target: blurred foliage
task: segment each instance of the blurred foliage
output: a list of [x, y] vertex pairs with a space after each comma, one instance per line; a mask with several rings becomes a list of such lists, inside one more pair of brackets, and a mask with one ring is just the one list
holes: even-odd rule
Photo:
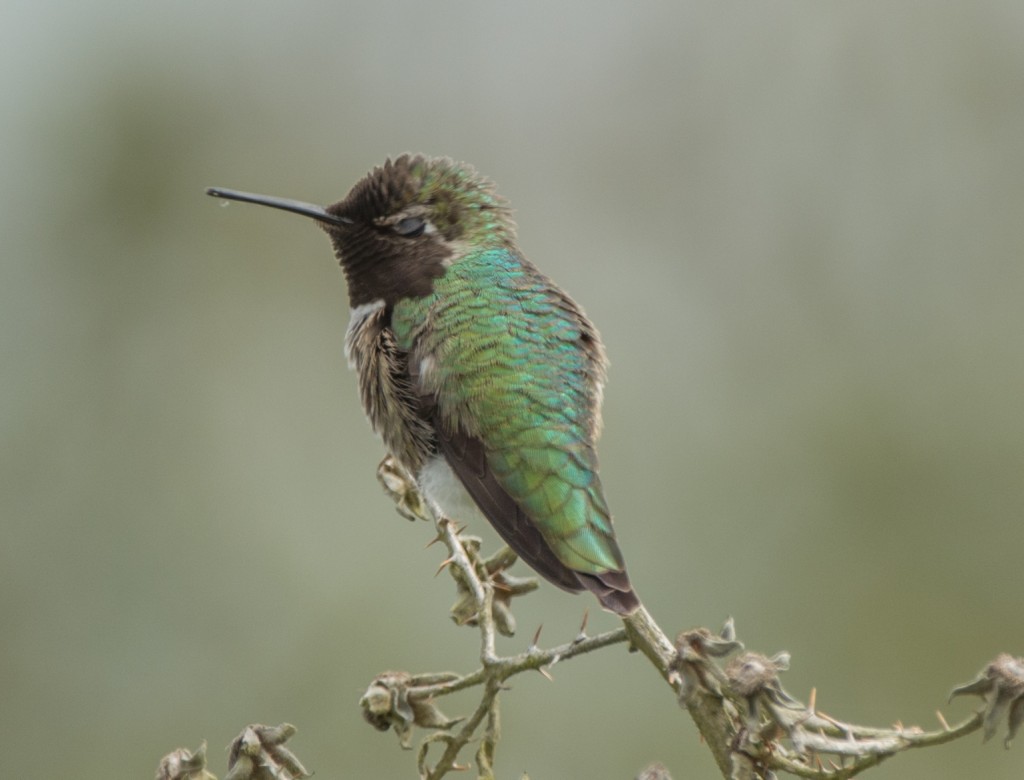
[[[0, 620], [0, 724], [10, 776], [147, 776], [169, 747], [208, 739], [214, 756], [242, 721], [299, 723], [306, 766], [352, 776], [405, 777], [407, 761], [362, 722], [356, 701], [380, 668], [465, 668], [476, 650], [472, 636], [446, 619], [451, 586], [430, 578], [439, 561], [428, 531], [398, 519], [373, 477], [382, 451], [364, 423], [342, 355], [346, 294], [323, 235], [289, 216], [215, 204], [202, 188], [220, 184], [328, 203], [385, 155], [414, 150], [466, 159], [494, 178], [517, 209], [525, 251], [585, 305], [602, 330], [613, 362], [602, 451], [604, 480], [636, 586], [668, 630], [736, 617], [757, 646], [787, 648], [802, 662], [786, 676], [795, 693], [817, 686], [820, 706], [846, 720], [930, 722], [950, 680], [963, 679], [998, 651], [1022, 652], [1019, 610], [1024, 542], [1024, 12], [1017, 2], [808, 4], [652, 3], [638, 5], [425, 3], [31, 4], [17, 0], [1, 10], [0, 347], [5, 374], [0, 397]], [[518, 682], [503, 711], [502, 763], [539, 777], [623, 777], [657, 758], [677, 775], [708, 775], [712, 765], [644, 665], [595, 656], [544, 680]], [[872, 777], [1019, 777], [1020, 756], [975, 744], [909, 756]], [[546, 587], [518, 610], [520, 649], [541, 622], [550, 641], [569, 641], [587, 604]], [[407, 578], [399, 588], [368, 588], [382, 566]]]

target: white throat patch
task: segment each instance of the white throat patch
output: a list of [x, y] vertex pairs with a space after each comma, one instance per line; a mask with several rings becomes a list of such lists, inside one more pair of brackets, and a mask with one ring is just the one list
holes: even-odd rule
[[349, 367], [355, 370], [356, 366], [352, 350], [357, 335], [368, 319], [385, 307], [385, 302], [382, 298], [368, 303], [362, 304], [350, 310], [350, 317], [346, 332], [345, 343], [345, 354]]

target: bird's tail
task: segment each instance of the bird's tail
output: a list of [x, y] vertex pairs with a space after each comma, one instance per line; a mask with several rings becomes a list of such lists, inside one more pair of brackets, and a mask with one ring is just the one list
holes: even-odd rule
[[605, 609], [624, 617], [633, 613], [641, 606], [641, 601], [633, 589], [626, 570], [604, 572], [600, 574], [594, 574], [575, 572], [582, 586], [594, 594]]

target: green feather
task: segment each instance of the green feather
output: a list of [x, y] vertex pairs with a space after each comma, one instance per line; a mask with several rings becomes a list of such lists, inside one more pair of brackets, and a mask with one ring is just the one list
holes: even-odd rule
[[508, 249], [488, 249], [469, 253], [447, 269], [428, 297], [398, 301], [391, 318], [399, 348], [409, 351], [414, 362], [431, 355], [433, 363], [424, 388], [435, 396], [442, 424], [480, 440], [485, 447], [487, 465], [500, 485], [532, 520], [560, 561], [574, 570], [597, 574], [624, 568], [600, 482], [594, 438], [599, 392], [596, 383], [601, 370], [582, 342], [580, 314], [539, 270]]

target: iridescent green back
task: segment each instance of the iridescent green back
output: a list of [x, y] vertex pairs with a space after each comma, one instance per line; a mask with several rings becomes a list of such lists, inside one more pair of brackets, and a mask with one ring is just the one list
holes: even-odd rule
[[424, 391], [435, 397], [440, 425], [449, 431], [459, 431], [483, 443], [487, 467], [499, 485], [532, 520], [558, 559], [570, 569], [595, 574], [625, 569], [614, 537], [610, 514], [602, 492], [595, 449], [604, 366], [598, 338], [576, 305], [537, 269], [508, 248], [475, 250], [464, 256], [435, 281], [433, 294], [424, 298], [402, 300], [393, 307], [392, 324], [400, 349], [408, 350]]

